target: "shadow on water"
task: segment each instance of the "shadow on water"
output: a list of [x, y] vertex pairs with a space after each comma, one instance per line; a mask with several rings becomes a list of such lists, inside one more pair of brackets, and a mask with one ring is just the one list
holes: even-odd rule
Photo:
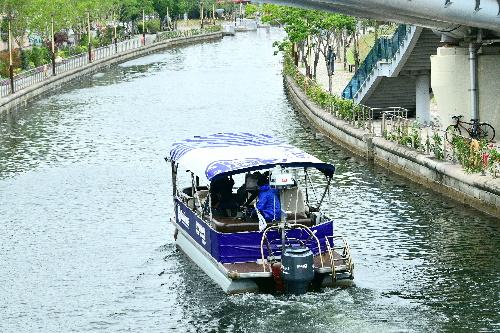
[[[45, 95], [26, 107], [0, 116], [0, 213], [2, 224], [0, 235], [0, 321], [5, 331], [92, 331], [263, 332], [360, 332], [499, 331], [500, 223], [497, 219], [471, 209], [356, 156], [317, 133], [293, 108], [285, 95], [280, 74], [280, 58], [273, 55], [272, 41], [283, 37], [283, 31], [274, 29], [243, 33], [219, 41], [171, 49], [114, 66], [108, 70], [71, 83], [53, 95]], [[349, 239], [355, 262], [355, 286], [345, 289], [331, 289], [300, 296], [254, 294], [226, 295], [173, 245], [173, 227], [168, 222], [172, 209], [169, 169], [163, 159], [174, 141], [195, 135], [223, 131], [269, 133], [337, 166], [330, 206], [337, 230]]]

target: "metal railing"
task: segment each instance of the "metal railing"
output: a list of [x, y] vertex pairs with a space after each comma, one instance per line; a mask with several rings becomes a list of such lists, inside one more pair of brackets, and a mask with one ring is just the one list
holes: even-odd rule
[[447, 160], [462, 165], [466, 171], [471, 173], [480, 172], [484, 175], [488, 174], [496, 179], [500, 175], [500, 160], [498, 160], [499, 148], [492, 144], [479, 144], [476, 140], [453, 133], [450, 133], [440, 128], [423, 124], [392, 112], [384, 112], [381, 124], [381, 136], [388, 140], [396, 142], [422, 154], [427, 154], [439, 160]]
[[399, 25], [391, 38], [379, 38], [362, 63], [342, 93], [342, 97], [346, 99], [353, 99], [354, 96], [368, 77], [379, 61], [383, 61], [390, 62], [396, 54], [407, 35], [410, 29], [410, 28], [405, 25]]
[[[178, 31], [179, 30], [159, 33], [155, 36], [146, 36], [146, 40], [141, 37], [127, 40], [102, 47], [92, 50], [90, 55], [91, 61], [94, 61], [114, 56], [114, 55], [155, 43], [161, 42], [172, 39], [204, 34], [220, 30], [216, 27], [209, 27], [211, 28], [201, 30], [199, 29], [194, 29]], [[14, 91], [18, 91], [43, 81], [54, 76], [52, 64], [49, 63], [42, 66], [21, 72], [13, 77], [14, 85]], [[57, 75], [70, 71], [76, 68], [81, 67], [89, 63], [89, 54], [86, 52], [56, 61], [56, 66], [55, 71]], [[7, 78], [0, 82], [0, 97], [6, 97], [12, 94], [11, 81]]]
[[344, 112], [342, 111], [344, 108], [338, 106], [338, 101], [336, 102], [331, 102], [330, 104], [329, 111], [335, 116], [346, 121], [353, 126], [357, 128], [361, 128], [366, 130], [370, 133], [374, 134], [375, 130], [374, 125], [374, 109], [363, 105], [354, 105], [349, 112]]

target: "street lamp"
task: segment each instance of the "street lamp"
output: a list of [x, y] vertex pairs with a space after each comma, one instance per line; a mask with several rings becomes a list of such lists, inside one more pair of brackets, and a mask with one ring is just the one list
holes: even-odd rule
[[203, 2], [200, 2], [200, 15], [201, 25], [201, 29], [203, 29]]
[[169, 13], [169, 9], [167, 6], [166, 11], [166, 17], [167, 29], [169, 32], [170, 28], [170, 22]]
[[52, 39], [51, 43], [52, 57], [52, 73], [54, 77], [56, 74], [55, 54], [55, 46], [54, 25], [54, 14], [52, 14], [51, 17], [51, 33]]
[[88, 30], [87, 29], [88, 35], [88, 55], [89, 63], [93, 62], [92, 61], [91, 48], [91, 39], [90, 16], [90, 12], [87, 12], [87, 16]]
[[13, 64], [12, 47], [12, 38], [11, 25], [11, 21], [13, 20], [10, 16], [6, 19], [8, 22], [8, 40], [9, 60], [9, 73], [11, 85], [11, 91], [12, 95], [15, 92], [14, 85]]
[[116, 14], [117, 13], [113, 12], [114, 29], [114, 37], [115, 49], [115, 53], [118, 53], [117, 40], [117, 27], [116, 18]]
[[143, 22], [142, 26], [143, 38], [143, 43], [145, 46], [145, 11], [143, 7], [142, 12], [142, 18]]

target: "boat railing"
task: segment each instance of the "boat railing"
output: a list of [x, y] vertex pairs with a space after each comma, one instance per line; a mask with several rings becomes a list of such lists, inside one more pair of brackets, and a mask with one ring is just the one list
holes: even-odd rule
[[[261, 240], [261, 259], [264, 271], [266, 271], [266, 263], [267, 261], [264, 254], [264, 245], [266, 245], [268, 252], [268, 257], [274, 260], [279, 257], [280, 257], [283, 251], [281, 243], [283, 239], [279, 238], [273, 239], [268, 239], [267, 236], [268, 232], [272, 230], [280, 230], [284, 227], [287, 229], [294, 229], [298, 228], [308, 231], [309, 236], [304, 242], [299, 239], [287, 239], [287, 241], [296, 241], [300, 242], [304, 246], [308, 243], [310, 239], [314, 238], [317, 244], [322, 268], [324, 267], [323, 257], [321, 254], [321, 246], [320, 242], [318, 238], [312, 230], [308, 227], [302, 224], [295, 223], [291, 224], [284, 224], [280, 224], [269, 227], [264, 230]], [[274, 245], [275, 250], [273, 252], [273, 247], [272, 243], [274, 243], [279, 241], [279, 245]]]
[[[350, 279], [354, 278], [353, 272], [354, 266], [351, 253], [349, 244], [343, 235], [335, 235], [331, 236], [325, 236], [326, 247], [328, 253], [332, 271], [332, 282], [336, 282], [336, 276], [335, 272], [337, 267], [339, 267], [338, 262], [345, 263], [346, 269], [350, 274]], [[336, 250], [341, 250], [341, 258], [334, 258], [334, 251], [339, 252]], [[336, 244], [340, 242], [340, 245]]]

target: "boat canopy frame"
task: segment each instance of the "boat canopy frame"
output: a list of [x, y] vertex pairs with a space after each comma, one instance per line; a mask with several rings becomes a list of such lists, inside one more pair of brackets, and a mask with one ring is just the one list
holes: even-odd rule
[[234, 133], [220, 133], [206, 136], [198, 136], [173, 144], [169, 156], [166, 160], [179, 164], [192, 172], [207, 184], [221, 178], [237, 174], [279, 167], [312, 167], [318, 169], [328, 178], [332, 178], [335, 170], [335, 166], [324, 162], [296, 147], [289, 145], [264, 134]]

